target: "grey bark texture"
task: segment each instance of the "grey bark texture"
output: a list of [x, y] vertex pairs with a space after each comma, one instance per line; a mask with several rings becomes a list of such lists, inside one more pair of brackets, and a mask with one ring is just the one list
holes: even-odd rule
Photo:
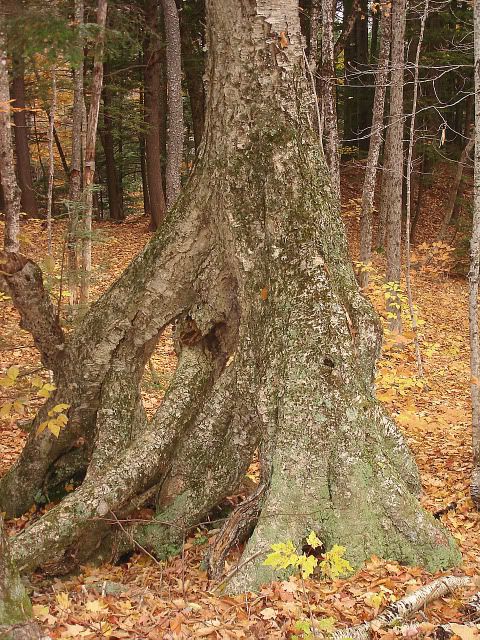
[[181, 42], [179, 16], [175, 0], [162, 0], [166, 42], [167, 99], [168, 109], [167, 151], [166, 168], [166, 202], [167, 208], [171, 207], [179, 195], [181, 186], [181, 169], [183, 153], [184, 126], [183, 119], [182, 84]]
[[12, 135], [11, 128], [11, 116], [9, 82], [9, 77], [7, 65], [5, 25], [5, 19], [4, 10], [0, 9], [0, 174], [3, 191], [5, 207], [4, 249], [8, 252], [19, 252], [20, 210], [20, 191], [17, 185], [15, 173]]
[[333, 0], [322, 0], [322, 45], [321, 86], [324, 146], [326, 163], [330, 171], [332, 185], [336, 198], [340, 201], [340, 172], [339, 141], [337, 124], [336, 101], [336, 82], [333, 34], [335, 4]]
[[[381, 28], [379, 57], [375, 80], [375, 91], [370, 142], [366, 170], [362, 192], [360, 228], [360, 252], [359, 259], [366, 267], [371, 260], [372, 242], [372, 217], [374, 201], [377, 168], [382, 140], [382, 134], [384, 122], [384, 106], [389, 64], [392, 22], [391, 17], [391, 3], [386, 0], [380, 4], [381, 16]], [[367, 269], [361, 269], [359, 276], [359, 284], [363, 287], [368, 286], [368, 279], [369, 273]]]
[[[387, 121], [386, 158], [383, 169], [381, 200], [381, 209], [383, 217], [386, 221], [386, 232], [387, 282], [399, 283], [401, 278], [402, 205], [403, 171], [404, 164], [403, 151], [403, 136], [404, 124], [403, 101], [404, 59], [404, 41], [406, 18], [406, 4], [405, 0], [392, 3], [392, 32], [391, 55], [390, 109]], [[395, 331], [401, 331], [401, 317], [400, 310], [390, 306], [389, 310], [393, 316], [390, 322], [390, 328]]]
[[88, 303], [89, 295], [92, 252], [92, 242], [91, 238], [92, 226], [93, 198], [93, 191], [95, 172], [95, 157], [96, 141], [100, 104], [103, 81], [103, 62], [106, 20], [108, 7], [108, 0], [98, 0], [97, 11], [97, 20], [98, 32], [95, 45], [94, 61], [92, 74], [91, 93], [86, 132], [84, 174], [85, 207], [82, 218], [81, 267], [79, 297], [80, 303], [84, 304]]
[[83, 162], [84, 147], [82, 143], [84, 137], [83, 133], [84, 77], [84, 65], [83, 40], [81, 32], [84, 22], [84, 0], [74, 0], [74, 14], [76, 34], [76, 40], [79, 56], [79, 60], [73, 71], [74, 88], [73, 99], [72, 128], [71, 157], [68, 212], [69, 212], [67, 238], [67, 278], [70, 295], [70, 305], [72, 309], [79, 303], [79, 268], [80, 264], [79, 247], [79, 220], [82, 213], [83, 175], [84, 171]]
[[[21, 569], [67, 570], [92, 555], [107, 558], [136, 542], [159, 556], [168, 544], [182, 542], [185, 533], [239, 486], [257, 449], [261, 449], [264, 489], [256, 512], [257, 524], [243, 554], [242, 567], [228, 583], [229, 591], [253, 589], [279, 575], [262, 564], [271, 544], [290, 539], [299, 547], [312, 528], [327, 545], [345, 544], [350, 560], [358, 566], [373, 553], [436, 570], [460, 560], [452, 538], [418, 505], [418, 472], [403, 437], [374, 398], [373, 376], [380, 343], [379, 322], [370, 304], [361, 295], [349, 260], [345, 232], [317, 136], [309, 124], [313, 94], [306, 76], [296, 0], [207, 0], [208, 90], [205, 142], [190, 179], [156, 235], [111, 288], [93, 306], [66, 340], [56, 372], [57, 390], [33, 422], [32, 435], [48, 409], [61, 401], [70, 404], [68, 424], [57, 439], [45, 432], [30, 437], [17, 463], [0, 482], [0, 505], [10, 514], [21, 513], [55, 482], [62, 484], [68, 467], [84, 472], [77, 488], [12, 541], [13, 556]], [[174, 321], [179, 364], [163, 403], [152, 420], [147, 421], [138, 388], [143, 369], [165, 327]], [[111, 530], [112, 513], [123, 518], [143, 503], [154, 504], [157, 513], [152, 524], [126, 526], [127, 532]], [[228, 519], [219, 538], [235, 539]]]
[[2, 515], [0, 513], [0, 636], [6, 640], [32, 640], [40, 638], [40, 631], [35, 623], [30, 622], [32, 614], [32, 609], [30, 601], [11, 556], [9, 545], [3, 523]]

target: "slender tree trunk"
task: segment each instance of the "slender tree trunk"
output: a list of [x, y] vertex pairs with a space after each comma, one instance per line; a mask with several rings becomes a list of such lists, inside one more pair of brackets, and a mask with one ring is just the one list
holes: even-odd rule
[[166, 39], [167, 94], [168, 98], [168, 121], [167, 144], [166, 179], [166, 204], [168, 209], [172, 206], [180, 193], [181, 185], [181, 169], [183, 154], [184, 125], [183, 120], [181, 46], [180, 28], [178, 12], [175, 0], [162, 0]]
[[473, 465], [471, 485], [471, 495], [476, 508], [480, 510], [480, 348], [478, 308], [478, 295], [480, 264], [480, 0], [475, 0], [474, 5], [474, 64], [475, 98], [475, 153], [474, 176], [474, 206], [470, 258], [469, 285], [469, 315], [470, 343], [472, 414], [473, 453]]
[[12, 559], [6, 534], [4, 529], [2, 516], [0, 512], [0, 636], [6, 640], [40, 640], [41, 634], [38, 626], [30, 621], [32, 614], [32, 607], [24, 586]]
[[2, 183], [5, 205], [5, 219], [4, 242], [5, 252], [19, 252], [20, 211], [20, 192], [17, 185], [14, 167], [14, 159], [11, 129], [11, 115], [9, 85], [7, 62], [4, 16], [3, 11], [0, 7], [0, 174]]
[[[381, 209], [386, 220], [386, 231], [387, 281], [394, 285], [399, 285], [401, 277], [401, 253], [402, 221], [403, 157], [403, 90], [404, 68], [404, 41], [406, 14], [406, 5], [405, 0], [400, 0], [392, 4], [392, 28], [391, 62], [390, 109], [387, 121], [387, 132], [386, 143], [387, 151], [383, 171], [381, 201]], [[390, 328], [394, 331], [401, 331], [401, 314], [398, 296], [393, 295], [387, 307], [390, 318]]]
[[[227, 587], [232, 591], [252, 589], [280, 574], [262, 563], [272, 543], [290, 541], [299, 549], [306, 533], [313, 529], [326, 545], [345, 544], [350, 561], [358, 565], [373, 554], [438, 569], [460, 560], [454, 543], [441, 526], [421, 509], [416, 496], [420, 487], [418, 472], [402, 435], [375, 399], [373, 382], [381, 328], [372, 307], [359, 291], [349, 259], [345, 232], [317, 136], [309, 122], [313, 95], [306, 74], [297, 0], [265, 0], [254, 5], [233, 0], [207, 0], [209, 94], [208, 95], [205, 145], [181, 196], [152, 240], [117, 281], [89, 310], [66, 339], [38, 276], [38, 267], [20, 255], [5, 261], [0, 281], [25, 321], [37, 313], [28, 326], [45, 362], [53, 372], [57, 388], [33, 422], [32, 433], [18, 461], [0, 483], [0, 502], [4, 511], [19, 513], [56, 480], [62, 487], [73, 470], [82, 471], [83, 483], [13, 540], [13, 557], [23, 571], [42, 565], [65, 570], [74, 562], [132, 546], [127, 534], [112, 532], [102, 517], [111, 512], [123, 518], [145, 503], [156, 505], [156, 520], [145, 525], [127, 524], [128, 530], [143, 547], [156, 554], [178, 540], [238, 487], [256, 451], [262, 451], [262, 485], [241, 507], [250, 513], [247, 524], [235, 511], [215, 540], [220, 550], [254, 527], [238, 571]], [[142, 373], [163, 330], [174, 320], [180, 361], [165, 399], [155, 416], [147, 421], [140, 392]], [[60, 401], [69, 404], [67, 427], [55, 438], [46, 432], [36, 435], [38, 421]]]
[[382, 141], [382, 135], [384, 119], [384, 109], [386, 86], [388, 75], [392, 23], [391, 18], [391, 7], [389, 2], [385, 0], [381, 5], [381, 24], [380, 47], [378, 65], [375, 82], [375, 92], [370, 144], [362, 193], [360, 229], [360, 260], [363, 264], [360, 270], [359, 279], [360, 286], [367, 287], [369, 278], [368, 265], [371, 260], [372, 240], [372, 216], [374, 201], [377, 167]]
[[79, 297], [80, 303], [87, 304], [89, 296], [91, 265], [91, 244], [93, 197], [93, 190], [95, 171], [95, 161], [96, 139], [100, 104], [103, 80], [103, 58], [106, 20], [108, 4], [106, 0], [98, 0], [97, 19], [98, 32], [95, 51], [92, 78], [91, 96], [87, 124], [85, 152], [84, 188], [85, 194], [85, 212], [83, 217], [81, 263], [81, 275]]
[[322, 58], [321, 79], [322, 111], [324, 127], [324, 146], [326, 161], [331, 174], [332, 188], [336, 198], [340, 202], [340, 177], [339, 144], [336, 108], [336, 82], [333, 41], [334, 0], [322, 0]]
[[151, 222], [152, 229], [157, 229], [162, 222], [166, 212], [165, 196], [163, 187], [162, 164], [162, 143], [161, 136], [163, 127], [162, 120], [165, 116], [161, 111], [161, 101], [160, 97], [162, 93], [160, 55], [158, 4], [155, 0], [146, 0], [145, 19], [148, 32], [145, 44], [145, 72], [144, 95], [145, 120], [147, 128], [145, 139], [146, 164]]
[[83, 116], [84, 94], [84, 63], [82, 29], [84, 22], [84, 0], [75, 0], [75, 28], [77, 32], [76, 42], [80, 59], [73, 71], [74, 82], [72, 127], [71, 160], [68, 209], [69, 214], [67, 238], [67, 277], [70, 296], [70, 306], [71, 310], [79, 303], [79, 222], [83, 207], [82, 199], [83, 187]]
[[124, 219], [119, 176], [117, 171], [115, 155], [113, 132], [113, 124], [111, 112], [111, 105], [112, 99], [110, 86], [106, 83], [103, 89], [103, 129], [101, 138], [104, 150], [106, 167], [106, 175], [108, 195], [109, 211], [110, 219], [120, 221]]
[[48, 181], [47, 204], [47, 236], [48, 254], [52, 256], [52, 214], [53, 202], [54, 180], [54, 171], [55, 167], [54, 162], [54, 131], [56, 112], [57, 95], [56, 76], [56, 72], [55, 68], [52, 68], [52, 90], [51, 107], [49, 117], [48, 144], [49, 152], [49, 166]]
[[13, 120], [15, 127], [15, 141], [16, 163], [18, 185], [21, 191], [21, 207], [23, 212], [30, 216], [35, 216], [39, 213], [33, 186], [28, 135], [28, 131], [26, 114], [25, 91], [25, 73], [24, 60], [21, 52], [16, 52], [13, 56], [11, 93], [13, 113]]
[[413, 300], [411, 281], [410, 235], [411, 231], [411, 213], [412, 195], [411, 183], [414, 147], [415, 145], [417, 104], [419, 87], [419, 73], [420, 55], [423, 42], [426, 21], [427, 21], [429, 9], [429, 0], [425, 0], [424, 9], [420, 22], [420, 28], [414, 63], [413, 95], [406, 167], [406, 208], [405, 243], [405, 274], [408, 305], [414, 338], [418, 375], [423, 378], [423, 366], [419, 341], [417, 318]]
[[420, 175], [418, 181], [418, 186], [416, 198], [415, 211], [411, 224], [410, 235], [411, 244], [414, 245], [416, 238], [416, 232], [421, 213], [421, 210], [425, 188], [425, 175], [427, 168], [427, 158], [425, 149], [423, 149], [422, 153], [420, 169]]

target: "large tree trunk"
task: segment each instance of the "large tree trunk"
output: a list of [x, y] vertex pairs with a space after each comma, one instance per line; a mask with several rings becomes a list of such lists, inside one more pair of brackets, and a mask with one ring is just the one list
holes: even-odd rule
[[[238, 487], [257, 449], [262, 453], [262, 485], [245, 508], [258, 522], [243, 554], [247, 561], [228, 586], [232, 591], [253, 588], [277, 575], [261, 563], [273, 542], [292, 540], [298, 547], [312, 528], [329, 548], [334, 542], [347, 546], [349, 559], [357, 565], [373, 554], [438, 569], [459, 560], [458, 551], [442, 527], [421, 509], [416, 496], [420, 486], [416, 466], [399, 431], [374, 398], [373, 374], [380, 341], [379, 323], [369, 303], [361, 296], [349, 261], [344, 229], [316, 134], [308, 124], [313, 96], [304, 75], [304, 58], [296, 0], [208, 0], [208, 98], [205, 144], [188, 184], [154, 238], [107, 293], [93, 306], [66, 342], [44, 297], [43, 326], [29, 325], [56, 381], [57, 389], [35, 420], [32, 434], [51, 405], [69, 403], [69, 422], [57, 439], [47, 432], [30, 437], [19, 460], [0, 484], [0, 503], [9, 514], [26, 511], [36, 495], [76, 473], [85, 478], [78, 488], [14, 539], [12, 552], [20, 568], [27, 570], [42, 565], [54, 570], [80, 562], [93, 551], [104, 556], [113, 538], [103, 517], [116, 513], [123, 518], [143, 504], [154, 501], [158, 513], [153, 525], [138, 526], [130, 532], [143, 547], [158, 554], [166, 543], [183, 539], [184, 531], [203, 520], [210, 510]], [[155, 416], [147, 422], [138, 387], [143, 369], [165, 326], [174, 320], [180, 361], [165, 399]], [[17, 256], [6, 263], [2, 285], [27, 318], [29, 301], [22, 283], [36, 281], [39, 298], [42, 290], [32, 263]], [[236, 540], [245, 528], [235, 514], [217, 540]], [[116, 550], [132, 542], [121, 533], [114, 537]], [[55, 349], [41, 338], [55, 330]], [[232, 522], [241, 528], [233, 535]]]
[[16, 163], [18, 183], [21, 191], [21, 203], [22, 211], [31, 216], [37, 215], [38, 211], [35, 194], [33, 187], [26, 113], [25, 92], [25, 69], [23, 56], [19, 52], [13, 55], [12, 66], [12, 80], [11, 95], [12, 101], [15, 138]]

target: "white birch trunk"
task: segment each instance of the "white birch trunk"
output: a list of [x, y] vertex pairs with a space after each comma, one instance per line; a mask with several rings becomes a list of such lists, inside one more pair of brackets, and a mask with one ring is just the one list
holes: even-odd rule
[[480, 509], [480, 344], [478, 324], [478, 293], [480, 262], [480, 0], [475, 0], [474, 5], [474, 68], [475, 90], [475, 154], [474, 177], [474, 206], [470, 258], [469, 285], [469, 313], [471, 373], [472, 419], [473, 453], [473, 466], [471, 486], [471, 493], [472, 499], [478, 509]]

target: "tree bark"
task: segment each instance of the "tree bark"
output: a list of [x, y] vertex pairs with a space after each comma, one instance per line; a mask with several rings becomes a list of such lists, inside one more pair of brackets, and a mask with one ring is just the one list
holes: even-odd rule
[[72, 311], [79, 301], [79, 221], [83, 206], [82, 200], [83, 186], [83, 134], [84, 76], [84, 59], [82, 30], [84, 22], [84, 0], [75, 0], [74, 9], [75, 18], [76, 40], [79, 56], [79, 60], [73, 71], [74, 89], [73, 98], [71, 160], [68, 211], [67, 254], [67, 278], [70, 295], [70, 307]]
[[165, 216], [166, 210], [165, 198], [163, 186], [162, 165], [162, 134], [163, 126], [162, 121], [167, 116], [161, 109], [162, 102], [160, 98], [162, 94], [161, 75], [159, 30], [158, 3], [154, 0], [146, 0], [145, 17], [147, 32], [147, 36], [145, 40], [145, 65], [144, 98], [145, 121], [147, 128], [145, 140], [146, 165], [152, 230], [159, 228]]
[[184, 133], [182, 93], [182, 71], [180, 26], [178, 12], [175, 0], [162, 0], [166, 40], [166, 59], [167, 81], [168, 116], [166, 175], [166, 202], [167, 208], [171, 207], [179, 195], [181, 187], [181, 169], [183, 154], [183, 141]]
[[14, 53], [12, 63], [12, 81], [11, 92], [15, 139], [16, 164], [18, 183], [21, 193], [21, 207], [23, 212], [30, 216], [35, 216], [39, 213], [33, 186], [28, 136], [28, 131], [26, 114], [25, 91], [25, 70], [23, 57], [21, 53]]
[[480, 341], [478, 323], [478, 292], [480, 268], [480, 0], [475, 0], [474, 5], [474, 69], [475, 103], [475, 127], [474, 202], [472, 232], [470, 251], [469, 289], [469, 316], [471, 377], [472, 416], [473, 466], [471, 484], [471, 495], [476, 508], [480, 510]]
[[[0, 504], [9, 513], [21, 513], [54, 478], [66, 481], [57, 464], [83, 449], [83, 483], [13, 540], [13, 556], [24, 571], [42, 566], [58, 572], [94, 553], [104, 556], [113, 539], [117, 550], [136, 542], [160, 556], [166, 544], [183, 540], [184, 532], [204, 519], [209, 512], [238, 487], [257, 449], [262, 451], [264, 489], [255, 528], [238, 571], [227, 586], [232, 591], [256, 588], [279, 573], [261, 564], [272, 543], [291, 539], [297, 547], [312, 528], [328, 547], [345, 543], [350, 561], [357, 566], [374, 553], [435, 570], [460, 560], [454, 543], [438, 523], [421, 509], [416, 496], [420, 486], [416, 466], [399, 431], [374, 398], [373, 376], [380, 343], [379, 319], [358, 288], [348, 256], [345, 232], [325, 162], [309, 120], [312, 101], [310, 82], [306, 80], [297, 0], [265, 0], [255, 4], [233, 0], [208, 0], [208, 94], [205, 144], [186, 187], [155, 236], [114, 285], [91, 308], [67, 340], [56, 376], [57, 389], [35, 420], [32, 433], [50, 407], [63, 401], [69, 404], [69, 423], [57, 439], [45, 432], [30, 437], [17, 463], [0, 482]], [[173, 321], [179, 357], [177, 370], [161, 407], [147, 422], [139, 388], [142, 372], [164, 328]], [[123, 518], [147, 501], [154, 502], [157, 514], [152, 524], [128, 526], [113, 537], [106, 520], [112, 513]]]
[[367, 267], [371, 259], [372, 239], [372, 216], [374, 201], [377, 167], [382, 141], [382, 135], [384, 119], [384, 109], [386, 86], [388, 75], [392, 23], [391, 18], [391, 8], [389, 2], [381, 2], [381, 27], [379, 59], [375, 82], [375, 92], [370, 143], [362, 194], [360, 226], [360, 260], [363, 264], [359, 274], [359, 284], [363, 287], [368, 286], [369, 272]]
[[19, 252], [20, 211], [20, 192], [17, 185], [14, 167], [14, 159], [11, 129], [11, 116], [9, 83], [7, 63], [4, 12], [0, 8], [0, 176], [2, 183], [5, 206], [5, 217], [4, 242], [5, 252]]
[[54, 160], [54, 132], [56, 112], [57, 96], [56, 74], [56, 70], [53, 66], [51, 72], [52, 91], [51, 106], [49, 116], [48, 143], [49, 157], [48, 185], [47, 198], [47, 247], [49, 256], [52, 256], [52, 219], [53, 207], [54, 185], [54, 171], [55, 167]]
[[29, 621], [32, 615], [32, 607], [24, 586], [12, 559], [6, 534], [4, 529], [2, 516], [0, 513], [0, 636], [6, 640], [29, 640], [40, 639], [41, 635], [37, 625]]
[[[406, 5], [405, 0], [400, 0], [392, 4], [392, 25], [396, 25], [392, 30], [391, 59], [390, 107], [387, 121], [386, 156], [383, 171], [381, 199], [381, 209], [386, 220], [386, 230], [387, 282], [400, 284], [401, 274], [402, 198], [404, 168], [403, 153], [403, 131], [404, 127], [403, 114], [404, 43], [406, 15]], [[388, 311], [391, 316], [390, 323], [391, 331], [401, 331], [401, 314], [397, 297], [395, 306], [388, 304]]]
[[83, 217], [80, 284], [79, 295], [79, 300], [82, 305], [88, 303], [89, 295], [91, 266], [91, 249], [92, 243], [91, 238], [92, 226], [93, 190], [95, 171], [95, 161], [96, 139], [100, 104], [103, 80], [103, 59], [106, 19], [108, 6], [107, 0], [98, 0], [97, 16], [98, 35], [96, 40], [92, 80], [90, 105], [87, 122], [84, 171], [85, 210]]
[[321, 79], [322, 111], [323, 118], [325, 158], [330, 171], [333, 189], [336, 197], [340, 202], [340, 169], [339, 146], [336, 105], [336, 81], [333, 38], [334, 12], [335, 5], [334, 0], [322, 0], [322, 56]]

